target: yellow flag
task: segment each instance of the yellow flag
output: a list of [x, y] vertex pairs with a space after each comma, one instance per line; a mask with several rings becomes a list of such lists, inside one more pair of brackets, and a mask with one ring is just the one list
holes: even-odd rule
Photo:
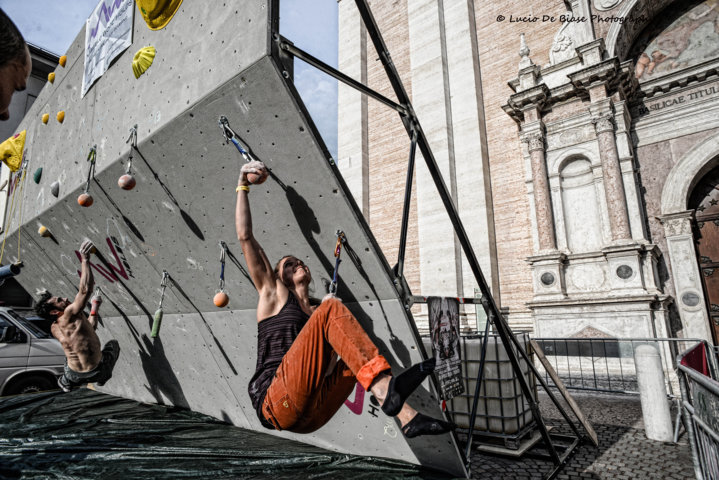
[[23, 131], [4, 141], [0, 146], [0, 158], [10, 169], [13, 172], [17, 171], [21, 166], [24, 147], [26, 136], [26, 130]]

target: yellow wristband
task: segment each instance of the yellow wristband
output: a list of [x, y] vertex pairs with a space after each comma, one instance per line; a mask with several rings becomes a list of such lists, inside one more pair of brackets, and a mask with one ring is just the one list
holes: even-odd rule
[[236, 188], [236, 192], [245, 191], [249, 193], [250, 191], [250, 187], [246, 185], [238, 185]]

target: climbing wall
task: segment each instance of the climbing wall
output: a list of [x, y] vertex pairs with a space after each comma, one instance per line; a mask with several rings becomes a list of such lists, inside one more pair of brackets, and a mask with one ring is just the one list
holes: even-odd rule
[[[461, 477], [466, 474], [452, 435], [405, 440], [395, 419], [385, 417], [373, 397], [358, 388], [328, 425], [308, 436], [262, 429], [248, 399], [247, 385], [256, 365], [256, 293], [249, 279], [234, 229], [235, 187], [242, 160], [234, 146], [226, 144], [217, 123], [221, 114], [273, 173], [265, 184], [253, 187], [250, 195], [255, 235], [272, 262], [289, 252], [304, 260], [313, 272], [315, 294], [321, 298], [334, 266], [335, 232], [340, 228], [346, 235], [338, 294], [358, 318], [395, 369], [400, 370], [424, 358], [419, 337], [392, 284], [389, 267], [351, 197], [294, 88], [287, 59], [280, 59], [275, 45], [278, 4], [258, 1], [218, 3], [209, 10], [200, 2], [185, 2], [165, 29], [150, 31], [136, 10], [132, 45], [81, 99], [84, 29], [67, 53], [68, 65], [57, 68], [55, 81], [45, 87], [17, 131], [27, 129], [28, 173], [44, 168], [41, 183], [25, 183], [19, 253], [25, 265], [17, 280], [32, 293], [43, 287], [57, 295], [75, 296], [80, 261], [76, 250], [86, 237], [98, 246], [98, 254], [91, 259], [95, 280], [105, 294], [102, 325], [97, 330], [103, 342], [117, 338], [122, 350], [112, 380], [99, 390], [144, 402], [179, 405], [220, 418], [235, 425], [354, 454], [388, 457], [429, 466]], [[129, 192], [117, 187], [131, 149], [126, 141], [130, 127], [138, 124], [138, 145], [131, 164], [138, 185]], [[410, 400], [414, 407], [427, 414], [441, 417], [435, 386], [428, 380]], [[225, 280], [230, 302], [226, 308], [216, 308], [211, 300], [218, 290], [221, 240], [228, 246]], [[135, 51], [150, 44], [158, 50], [153, 65], [137, 80], [130, 66]], [[78, 205], [88, 171], [87, 154], [97, 144], [97, 169], [89, 190], [95, 203], [86, 209]], [[162, 305], [165, 313], [159, 338], [151, 338], [152, 315], [158, 306], [162, 271], [172, 276]], [[5, 263], [16, 260], [19, 215], [12, 219]], [[59, 197], [51, 195], [50, 186], [56, 180], [60, 185]], [[52, 235], [44, 238], [37, 233], [45, 225]], [[63, 124], [54, 119], [60, 110], [66, 112]], [[51, 117], [46, 125], [40, 120], [45, 112]]]

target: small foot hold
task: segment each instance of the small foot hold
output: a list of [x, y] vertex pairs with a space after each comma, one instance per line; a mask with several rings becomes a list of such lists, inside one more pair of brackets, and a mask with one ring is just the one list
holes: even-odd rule
[[388, 389], [387, 395], [381, 407], [384, 413], [389, 416], [396, 416], [400, 411], [406, 400], [410, 395], [435, 368], [437, 360], [433, 357], [425, 361], [414, 365], [400, 374], [391, 378]]
[[415, 417], [402, 428], [402, 432], [406, 438], [412, 438], [423, 435], [437, 435], [446, 433], [456, 428], [455, 424], [427, 416], [421, 413], [417, 413]]

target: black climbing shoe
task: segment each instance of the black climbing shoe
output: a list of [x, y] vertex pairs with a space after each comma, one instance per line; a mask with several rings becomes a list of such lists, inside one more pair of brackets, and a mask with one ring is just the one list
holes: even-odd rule
[[426, 416], [418, 412], [415, 417], [402, 428], [402, 432], [406, 438], [412, 438], [423, 435], [436, 435], [443, 434], [455, 429], [456, 425], [445, 421]]
[[391, 377], [388, 389], [387, 395], [381, 407], [384, 413], [389, 416], [396, 416], [400, 411], [406, 400], [410, 395], [435, 368], [437, 360], [433, 357], [425, 361], [414, 365], [400, 374], [396, 376]]
[[71, 391], [73, 387], [70, 384], [66, 383], [64, 375], [62, 375], [58, 378], [57, 382], [58, 386], [62, 389], [63, 392], [67, 393]]

